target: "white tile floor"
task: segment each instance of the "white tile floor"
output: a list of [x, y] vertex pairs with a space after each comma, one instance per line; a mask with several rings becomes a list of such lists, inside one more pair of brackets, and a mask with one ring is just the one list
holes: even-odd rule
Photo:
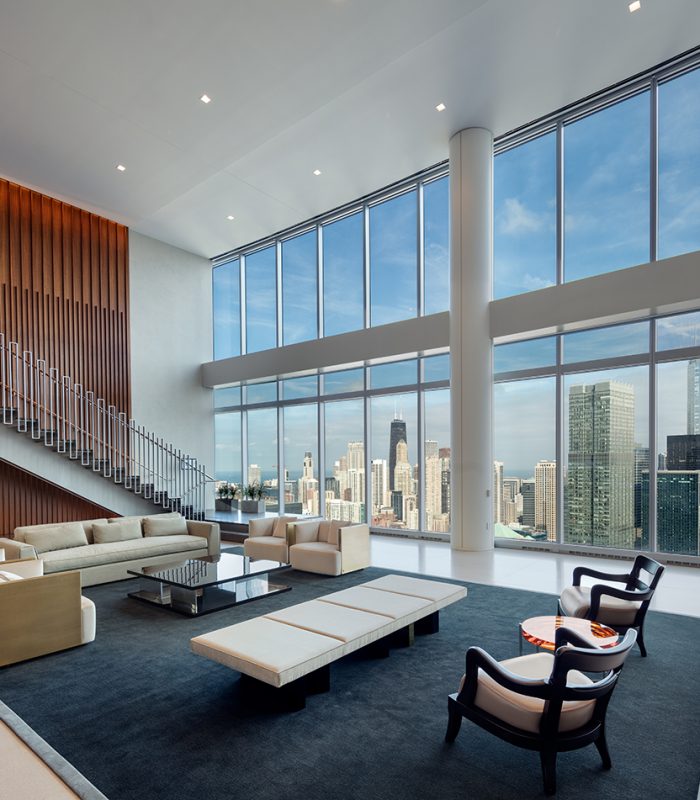
[[[529, 552], [496, 547], [493, 551], [479, 552], [453, 551], [447, 543], [413, 540], [374, 534], [371, 538], [371, 558], [374, 566], [499, 586], [549, 593], [558, 596], [562, 588], [570, 584], [574, 566], [585, 565], [595, 569], [619, 573], [627, 571], [631, 562], [562, 554]], [[650, 608], [660, 611], [700, 617], [700, 568], [691, 567], [667, 566]]]

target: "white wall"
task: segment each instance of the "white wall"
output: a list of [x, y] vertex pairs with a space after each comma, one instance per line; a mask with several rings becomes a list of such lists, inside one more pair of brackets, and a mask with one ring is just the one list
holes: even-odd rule
[[213, 476], [214, 462], [212, 391], [202, 386], [199, 366], [212, 358], [211, 266], [209, 260], [131, 231], [129, 249], [132, 409], [134, 419], [178, 448], [197, 458]]

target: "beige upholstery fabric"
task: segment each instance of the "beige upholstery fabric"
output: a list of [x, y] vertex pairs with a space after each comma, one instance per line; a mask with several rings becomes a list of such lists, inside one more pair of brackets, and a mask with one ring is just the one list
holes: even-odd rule
[[265, 536], [272, 536], [275, 520], [275, 518], [260, 518], [258, 519], [253, 519], [249, 521], [248, 526], [249, 538]]
[[288, 556], [288, 547], [285, 539], [269, 536], [247, 538], [244, 544], [244, 554], [250, 558], [263, 559], [286, 563]]
[[318, 525], [316, 540], [319, 542], [327, 543], [331, 527], [331, 520], [321, 520]]
[[284, 517], [280, 517], [275, 520], [272, 533], [273, 537], [287, 539], [287, 525], [295, 520], [295, 517], [290, 517], [286, 516]]
[[460, 595], [464, 588], [458, 585], [441, 582], [398, 575], [388, 575], [363, 584], [362, 585], [370, 588], [427, 599], [434, 601], [441, 600], [456, 594]]
[[24, 559], [26, 560], [16, 561], [12, 563], [0, 563], [0, 569], [7, 570], [24, 578], [38, 577], [44, 575], [44, 564], [43, 560], [37, 559]]
[[[620, 598], [603, 595], [601, 599], [600, 611], [596, 621], [612, 626], [619, 625], [632, 625], [641, 602], [628, 601]], [[560, 598], [560, 602], [565, 615], [584, 618], [590, 607], [591, 587], [571, 586], [564, 589]]]
[[81, 596], [81, 643], [85, 644], [94, 641], [96, 633], [96, 613], [95, 604], [88, 598]]
[[297, 627], [347, 642], [360, 638], [386, 627], [390, 624], [391, 618], [317, 600], [313, 600], [268, 614], [266, 618], [293, 625]]
[[0, 582], [9, 582], [23, 579], [23, 577], [13, 572], [7, 571], [0, 569]]
[[194, 652], [277, 687], [290, 682], [329, 662], [322, 657], [343, 646], [338, 640], [263, 617], [259, 617], [196, 637], [191, 640], [191, 647]]
[[315, 542], [319, 540], [319, 528], [321, 524], [319, 520], [310, 520], [308, 521], [296, 522], [294, 527], [295, 533], [294, 540], [296, 544]]
[[137, 521], [142, 524], [144, 519], [172, 519], [181, 517], [180, 513], [176, 511], [172, 511], [170, 512], [165, 512], [157, 514], [143, 515], [136, 515], [111, 518], [107, 521], [111, 524], [121, 524], [133, 521]]
[[299, 570], [334, 576], [341, 575], [341, 554], [337, 547], [326, 542], [317, 541], [300, 544], [296, 544], [289, 549], [290, 562], [294, 568]]
[[188, 533], [186, 520], [179, 515], [178, 517], [163, 519], [148, 517], [144, 518], [143, 523], [143, 531], [144, 537], [183, 535]]
[[[25, 542], [26, 532], [41, 531], [49, 528], [53, 528], [58, 525], [73, 524], [73, 521], [67, 521], [63, 523], [51, 523], [29, 526], [21, 526], [14, 529], [14, 540], [21, 542]], [[105, 517], [98, 519], [77, 521], [83, 527], [88, 543], [92, 543], [92, 527], [95, 522], [104, 523], [108, 521]]]
[[397, 618], [418, 610], [426, 608], [431, 605], [431, 601], [420, 598], [412, 597], [369, 588], [365, 584], [326, 595], [319, 599], [324, 602], [347, 606], [393, 618]]
[[350, 521], [344, 521], [332, 520], [329, 527], [327, 540], [328, 544], [338, 547], [340, 543], [340, 529], [350, 525]]
[[52, 551], [78, 547], [89, 544], [83, 526], [78, 522], [73, 522], [52, 526], [42, 527], [42, 530], [28, 530], [25, 534], [25, 542], [33, 546], [38, 555]]
[[92, 528], [93, 534], [93, 540], [95, 544], [103, 544], [120, 541], [125, 541], [142, 538], [141, 524], [136, 520], [125, 520], [120, 524], [98, 523], [93, 524]]
[[[513, 726], [522, 730], [538, 733], [541, 718], [544, 708], [544, 701], [538, 698], [524, 696], [503, 687], [481, 670], [479, 670], [479, 684], [475, 699], [475, 705], [495, 717]], [[542, 652], [510, 659], [499, 662], [503, 667], [518, 676], [545, 681], [550, 676], [554, 658], [552, 654]], [[563, 702], [559, 728], [561, 732], [572, 731], [587, 723], [591, 718], [594, 710], [595, 700], [583, 700]], [[572, 670], [568, 676], [568, 685], [587, 685], [593, 682], [582, 673]], [[464, 683], [463, 676], [460, 690]]]
[[172, 554], [201, 550], [203, 542], [201, 537], [185, 535], [151, 537], [134, 540], [91, 545], [43, 554], [45, 573], [51, 573], [73, 569], [83, 569], [94, 566], [156, 556], [166, 556]]
[[8, 539], [4, 537], [0, 539], [0, 545], [4, 553], [3, 560], [33, 559], [36, 558], [36, 552], [32, 546], [27, 544], [23, 541], [17, 541]]

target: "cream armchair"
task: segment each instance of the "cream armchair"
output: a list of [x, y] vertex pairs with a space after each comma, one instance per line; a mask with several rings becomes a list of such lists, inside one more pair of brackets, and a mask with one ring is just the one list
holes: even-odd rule
[[328, 575], [336, 576], [368, 567], [370, 563], [369, 527], [365, 524], [353, 524], [332, 520], [312, 520], [295, 523], [293, 532], [294, 542], [289, 548], [289, 560], [294, 569]]
[[291, 525], [297, 518], [296, 517], [275, 517], [255, 519], [249, 521], [249, 534], [244, 544], [244, 555], [255, 559], [266, 559], [284, 563], [288, 563], [288, 548], [292, 535]]
[[3, 666], [91, 642], [95, 639], [96, 617], [94, 602], [81, 596], [80, 571], [65, 572], [43, 575], [43, 561], [38, 559], [26, 559], [14, 561], [0, 562], [0, 571], [10, 576], [0, 576], [0, 665]]

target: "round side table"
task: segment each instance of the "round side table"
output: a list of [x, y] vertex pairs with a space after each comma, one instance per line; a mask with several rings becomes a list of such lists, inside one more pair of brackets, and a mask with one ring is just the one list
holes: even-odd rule
[[558, 616], [540, 616], [527, 619], [519, 624], [519, 651], [522, 656], [524, 640], [540, 648], [551, 651], [555, 651], [555, 633], [558, 628], [567, 627], [589, 641], [593, 647], [606, 648], [615, 646], [618, 642], [619, 636], [617, 631], [600, 623], [576, 617]]

